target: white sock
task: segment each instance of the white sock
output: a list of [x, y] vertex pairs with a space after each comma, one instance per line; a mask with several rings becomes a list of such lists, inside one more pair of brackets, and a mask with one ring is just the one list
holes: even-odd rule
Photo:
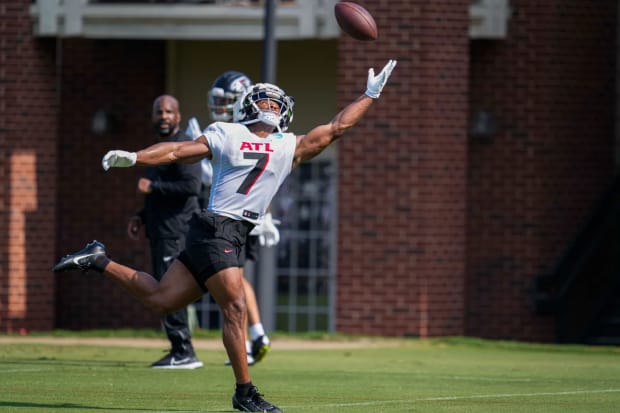
[[257, 323], [249, 327], [249, 331], [252, 340], [258, 339], [257, 338], [265, 335], [264, 327], [263, 327], [262, 323]]
[[252, 345], [251, 341], [246, 341], [246, 350], [247, 354], [251, 355], [252, 353]]

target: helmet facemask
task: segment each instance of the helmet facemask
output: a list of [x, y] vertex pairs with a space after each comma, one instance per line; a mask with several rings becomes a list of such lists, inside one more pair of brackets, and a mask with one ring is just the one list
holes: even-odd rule
[[226, 92], [220, 88], [212, 88], [208, 94], [208, 102], [212, 119], [216, 121], [230, 121], [233, 114], [233, 107], [236, 100], [236, 96], [230, 92]]
[[[276, 127], [281, 132], [286, 131], [293, 117], [293, 111], [294, 101], [292, 97], [286, 95], [285, 91], [274, 85], [266, 83], [260, 83], [255, 85], [243, 96], [237, 102], [233, 110], [234, 121], [247, 125], [260, 122]], [[257, 103], [264, 100], [268, 100], [276, 102], [280, 108], [278, 112], [260, 109]]]

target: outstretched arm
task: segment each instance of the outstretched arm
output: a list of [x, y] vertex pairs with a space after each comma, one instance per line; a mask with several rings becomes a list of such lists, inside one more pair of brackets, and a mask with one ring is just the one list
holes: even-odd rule
[[187, 163], [195, 162], [209, 155], [209, 148], [206, 142], [206, 138], [202, 137], [203, 138], [192, 141], [170, 142], [161, 142], [148, 147], [137, 152], [136, 165], [156, 165], [170, 163], [178, 163], [182, 162]]
[[360, 120], [370, 107], [374, 100], [378, 98], [389, 77], [397, 62], [391, 59], [377, 76], [374, 75], [374, 69], [369, 69], [368, 73], [367, 88], [366, 92], [339, 112], [328, 124], [317, 126], [305, 135], [299, 135], [297, 138], [297, 145], [293, 162], [293, 169], [301, 163], [311, 159], [319, 154], [329, 145], [343, 135]]
[[113, 150], [108, 152], [102, 160], [102, 165], [105, 171], [112, 167], [129, 167], [135, 165], [156, 165], [172, 163], [191, 163], [196, 162], [205, 157], [210, 157], [210, 150], [205, 137], [202, 136], [193, 141], [169, 142], [161, 142], [150, 146], [137, 152], [129, 152], [121, 150]]

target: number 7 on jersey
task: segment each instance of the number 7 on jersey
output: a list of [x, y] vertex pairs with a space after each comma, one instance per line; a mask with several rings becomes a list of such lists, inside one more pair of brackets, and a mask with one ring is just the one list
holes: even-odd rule
[[243, 181], [237, 190], [237, 194], [238, 193], [245, 195], [249, 193], [251, 189], [258, 179], [262, 174], [267, 167], [269, 160], [269, 153], [249, 152], [244, 152], [244, 159], [255, 159], [256, 163], [254, 167]]

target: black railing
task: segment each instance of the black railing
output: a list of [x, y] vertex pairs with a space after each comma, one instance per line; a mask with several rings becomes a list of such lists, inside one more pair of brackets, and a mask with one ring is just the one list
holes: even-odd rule
[[601, 198], [590, 217], [554, 267], [550, 272], [539, 276], [535, 279], [533, 301], [535, 312], [542, 315], [554, 315], [556, 319], [556, 336], [558, 342], [584, 342], [588, 333], [605, 307], [613, 297], [620, 275], [620, 174], [613, 181]]

